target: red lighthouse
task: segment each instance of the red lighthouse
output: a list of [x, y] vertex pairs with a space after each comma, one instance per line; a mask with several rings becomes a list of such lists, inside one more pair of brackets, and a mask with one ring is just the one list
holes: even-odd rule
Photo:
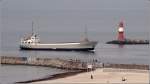
[[121, 21], [118, 26], [118, 41], [124, 41], [125, 40], [124, 33], [124, 25], [123, 21]]
[[121, 21], [118, 26], [118, 28], [117, 33], [118, 31], [117, 35], [117, 39], [116, 40], [108, 41], [107, 44], [118, 44], [122, 46], [122, 45], [127, 44], [133, 44], [131, 45], [136, 44], [149, 44], [149, 40], [136, 40], [126, 39], [125, 35], [124, 34], [124, 23], [125, 22]]

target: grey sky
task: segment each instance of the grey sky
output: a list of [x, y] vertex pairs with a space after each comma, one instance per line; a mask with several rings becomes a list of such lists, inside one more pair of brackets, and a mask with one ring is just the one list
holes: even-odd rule
[[4, 0], [2, 1], [6, 4], [3, 4], [4, 8], [8, 8], [8, 10], [14, 10], [12, 11], [17, 10], [106, 10], [106, 9], [110, 10], [114, 9], [117, 10], [115, 9], [124, 10], [129, 10], [129, 8], [132, 10], [148, 10], [149, 8], [149, 3], [148, 5], [149, 1], [147, 0]]
[[89, 30], [103, 32], [107, 31], [111, 32], [112, 31], [117, 31], [112, 28], [116, 28], [116, 26], [120, 20], [124, 19], [127, 25], [127, 31], [129, 30], [134, 31], [135, 29], [139, 31], [148, 30], [150, 26], [149, 24], [150, 20], [150, 9], [149, 11], [150, 5], [150, 1], [146, 0], [3, 0], [1, 1], [2, 5], [2, 17], [3, 31], [4, 31], [10, 28], [14, 28], [14, 32], [16, 29], [21, 30], [25, 30], [25, 28], [29, 28], [28, 30], [30, 29], [31, 21], [34, 19], [38, 19], [38, 24], [36, 21], [36, 25], [39, 24], [42, 29], [38, 31], [45, 31], [49, 29], [51, 29], [57, 31], [68, 30], [68, 29], [72, 30], [76, 30], [76, 31], [82, 28], [83, 28], [84, 30], [83, 25], [87, 24], [89, 28]]

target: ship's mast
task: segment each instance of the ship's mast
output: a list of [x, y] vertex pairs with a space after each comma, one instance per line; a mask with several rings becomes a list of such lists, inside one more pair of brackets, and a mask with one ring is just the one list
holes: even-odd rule
[[32, 36], [34, 33], [33, 26], [34, 22], [32, 20]]
[[85, 34], [85, 38], [88, 38], [87, 33], [87, 25], [85, 25], [85, 29], [84, 34]]
[[84, 41], [88, 41], [88, 37], [87, 33], [88, 29], [87, 31], [87, 25], [85, 25], [84, 36]]

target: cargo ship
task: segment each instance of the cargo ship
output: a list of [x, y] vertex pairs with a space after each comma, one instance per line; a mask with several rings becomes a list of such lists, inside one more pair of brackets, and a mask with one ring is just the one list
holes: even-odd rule
[[[21, 38], [20, 47], [20, 49], [27, 50], [79, 50], [83, 51], [94, 50], [96, 45], [97, 45], [98, 41], [89, 41], [87, 37], [82, 40], [83, 41], [75, 42], [63, 42], [49, 43], [45, 44], [40, 42], [40, 38], [35, 34], [32, 32], [32, 33], [31, 35], [27, 37]], [[32, 30], [33, 31], [33, 27]]]
[[129, 39], [125, 38], [124, 33], [124, 24], [122, 20], [119, 24], [118, 29], [118, 39], [116, 40], [114, 40], [106, 42], [108, 44], [120, 44], [118, 45], [123, 44], [123, 45], [126, 44], [134, 44], [132, 45], [137, 44], [149, 44], [149, 40], [137, 40]]

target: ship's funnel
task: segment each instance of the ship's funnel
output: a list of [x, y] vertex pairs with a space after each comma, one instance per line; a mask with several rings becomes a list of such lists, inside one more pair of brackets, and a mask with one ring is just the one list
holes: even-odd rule
[[124, 25], [123, 21], [121, 21], [118, 26], [118, 41], [124, 41], [125, 40], [124, 33]]

